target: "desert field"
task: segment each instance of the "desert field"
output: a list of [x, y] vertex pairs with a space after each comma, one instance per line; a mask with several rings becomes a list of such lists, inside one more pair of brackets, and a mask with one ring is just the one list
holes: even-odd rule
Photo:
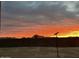
[[[47, 58], [49, 57], [50, 58], [57, 58], [57, 52], [56, 47], [5, 47], [7, 48], [4, 47], [2, 48], [0, 48], [0, 58], [35, 58], [33, 57], [37, 58], [35, 57], [40, 58], [45, 58], [43, 57]], [[79, 47], [59, 47], [58, 51], [59, 49], [59, 54], [60, 58], [75, 58], [79, 57]]]

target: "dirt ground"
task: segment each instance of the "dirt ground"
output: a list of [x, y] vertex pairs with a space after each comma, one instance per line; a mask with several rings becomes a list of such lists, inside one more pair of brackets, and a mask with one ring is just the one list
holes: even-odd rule
[[[0, 48], [0, 58], [29, 58], [27, 57], [32, 58], [34, 57], [37, 58], [35, 57], [40, 58], [45, 58], [43, 57], [48, 58], [48, 57], [51, 58], [57, 58], [57, 52], [56, 47], [8, 47], [10, 48], [6, 47], [8, 48]], [[73, 58], [76, 57], [74, 58], [79, 57], [79, 47], [65, 47], [61, 48], [59, 47], [58, 51], [59, 49], [59, 56], [63, 58], [63, 57], [66, 58], [71, 58], [69, 57]]]

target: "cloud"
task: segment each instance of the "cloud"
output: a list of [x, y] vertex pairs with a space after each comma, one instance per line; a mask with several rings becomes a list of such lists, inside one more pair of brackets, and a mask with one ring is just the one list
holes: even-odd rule
[[[8, 29], [13, 29], [14, 31], [15, 27], [17, 31], [18, 28], [25, 28], [38, 26], [51, 25], [55, 26], [56, 25], [61, 25], [63, 23], [64, 25], [68, 25], [70, 23], [65, 22], [67, 23], [64, 22], [64, 24], [62, 21], [67, 18], [68, 19], [70, 20], [71, 18], [71, 20], [74, 19], [75, 23], [73, 24], [78, 23], [79, 23], [78, 16], [79, 18], [78, 14], [79, 16], [79, 6], [78, 8], [79, 3], [78, 2], [74, 2], [70, 1], [72, 2], [67, 1], [69, 2], [61, 1], [55, 1], [57, 2], [53, 1], [27, 1], [19, 2], [21, 1], [17, 2], [18, 1], [14, 2], [1, 2], [2, 6], [1, 4], [1, 20], [2, 28], [5, 29], [5, 28]], [[71, 22], [72, 24], [72, 21]]]

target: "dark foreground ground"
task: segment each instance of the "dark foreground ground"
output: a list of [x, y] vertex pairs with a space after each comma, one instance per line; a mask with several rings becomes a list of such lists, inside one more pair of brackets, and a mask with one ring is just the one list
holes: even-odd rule
[[57, 57], [57, 51], [56, 46], [58, 46], [59, 56], [62, 57], [67, 57], [65, 58], [70, 57], [79, 57], [79, 38], [77, 37], [75, 38], [23, 38], [19, 39], [15, 38], [0, 38], [0, 57], [8, 57], [12, 58], [13, 56], [13, 58], [17, 57], [15, 58], [20, 57], [20, 58], [23, 57], [21, 58], [28, 57], [50, 57], [48, 58], [52, 57], [55, 58], [53, 57]]
[[0, 47], [26, 47], [24, 46], [31, 47], [57, 47], [55, 46], [62, 47], [79, 47], [79, 37], [75, 37], [71, 38], [73, 37], [65, 38], [53, 38], [49, 37], [46, 37], [42, 38], [19, 38], [21, 39], [15, 38], [0, 38]]

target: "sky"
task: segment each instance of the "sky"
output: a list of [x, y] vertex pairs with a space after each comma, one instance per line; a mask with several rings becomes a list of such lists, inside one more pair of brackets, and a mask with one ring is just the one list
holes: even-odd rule
[[59, 36], [67, 36], [72, 35], [72, 36], [76, 35], [74, 36], [79, 36], [79, 1], [2, 1], [1, 4], [1, 22], [0, 37], [30, 37], [36, 34], [44, 36], [54, 36], [53, 34], [57, 32], [59, 32]]

